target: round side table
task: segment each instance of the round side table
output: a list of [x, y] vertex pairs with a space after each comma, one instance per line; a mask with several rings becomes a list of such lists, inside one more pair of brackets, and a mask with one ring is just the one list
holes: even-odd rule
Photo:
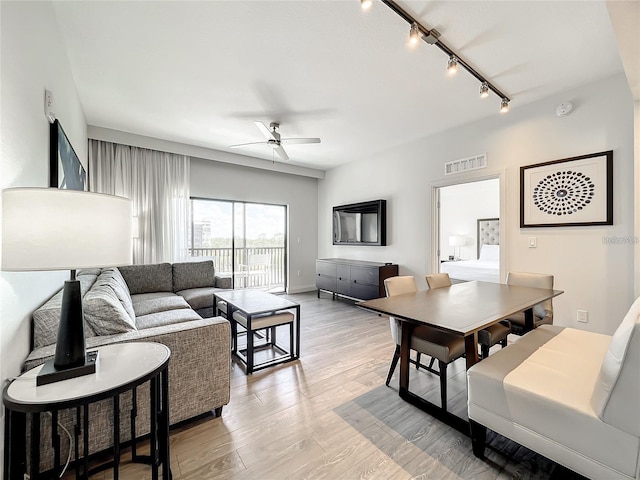
[[[158, 479], [158, 466], [162, 465], [162, 479], [170, 479], [168, 366], [170, 358], [170, 348], [158, 343], [144, 342], [133, 342], [99, 347], [96, 373], [36, 387], [36, 377], [43, 365], [36, 367], [22, 374], [4, 388], [3, 399], [6, 408], [5, 437], [4, 477], [9, 480], [22, 479], [27, 471], [26, 452], [26, 418], [30, 415], [29, 479], [35, 480], [39, 478], [40, 452], [40, 414], [50, 411], [52, 419], [52, 443], [54, 451], [54, 471], [57, 477], [60, 471], [60, 440], [57, 434], [58, 410], [76, 408], [77, 423], [80, 427], [80, 413], [83, 409], [82, 426], [84, 447], [83, 472], [80, 468], [78, 439], [80, 428], [75, 428], [75, 452], [76, 478], [87, 478], [90, 474], [88, 466], [89, 438], [89, 407], [91, 403], [110, 398], [113, 402], [113, 443], [114, 447], [113, 476], [117, 480], [120, 460], [120, 394], [127, 391], [133, 391], [143, 383], [150, 381], [150, 434], [152, 478]], [[135, 455], [135, 428], [132, 428], [132, 455], [134, 462], [143, 459]]]

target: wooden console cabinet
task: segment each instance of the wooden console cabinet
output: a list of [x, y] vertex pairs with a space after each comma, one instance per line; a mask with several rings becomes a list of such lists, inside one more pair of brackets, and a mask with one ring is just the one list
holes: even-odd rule
[[398, 265], [364, 261], [333, 258], [316, 260], [316, 283], [318, 299], [322, 290], [332, 293], [333, 299], [337, 295], [362, 300], [385, 297], [384, 279], [398, 275]]

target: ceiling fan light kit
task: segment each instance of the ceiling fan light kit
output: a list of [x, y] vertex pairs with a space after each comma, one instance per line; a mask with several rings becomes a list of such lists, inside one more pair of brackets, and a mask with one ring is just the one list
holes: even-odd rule
[[[457, 72], [459, 67], [463, 68], [481, 83], [480, 94], [481, 99], [487, 97], [490, 90], [501, 99], [500, 112], [505, 113], [509, 111], [510, 98], [502, 92], [494, 85], [465, 61], [450, 48], [440, 40], [440, 33], [434, 29], [429, 30], [423, 26], [393, 0], [380, 0], [399, 16], [409, 23], [410, 29], [409, 44], [414, 47], [421, 39], [426, 43], [437, 47], [449, 57], [447, 68], [447, 72], [451, 75]], [[372, 5], [372, 0], [361, 0], [361, 6], [362, 10], [369, 10]]]

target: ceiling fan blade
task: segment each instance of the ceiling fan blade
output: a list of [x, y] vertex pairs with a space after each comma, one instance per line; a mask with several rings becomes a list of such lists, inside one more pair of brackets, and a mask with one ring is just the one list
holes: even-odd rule
[[289, 160], [289, 158], [287, 154], [283, 148], [281, 147], [283, 146], [278, 145], [275, 149], [274, 147], [275, 152], [280, 156], [282, 160]]
[[255, 142], [239, 144], [231, 145], [230, 144], [229, 148], [235, 148], [247, 146], [256, 145], [264, 145], [268, 144], [268, 142], [262, 141], [260, 142]]
[[266, 125], [265, 126], [263, 122], [255, 121], [254, 123], [264, 136], [268, 139], [277, 140], [276, 138]]
[[319, 138], [283, 138], [282, 140], [281, 138], [281, 143], [286, 144], [304, 144], [321, 143], [321, 139]]

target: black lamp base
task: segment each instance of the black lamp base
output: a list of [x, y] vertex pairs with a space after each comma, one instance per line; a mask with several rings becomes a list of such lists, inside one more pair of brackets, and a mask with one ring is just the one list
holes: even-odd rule
[[36, 379], [36, 385], [39, 386], [54, 383], [60, 381], [87, 375], [95, 373], [98, 356], [98, 351], [90, 351], [92, 352], [87, 352], [84, 365], [62, 369], [57, 369], [54, 365], [54, 360], [50, 360], [44, 364]]

